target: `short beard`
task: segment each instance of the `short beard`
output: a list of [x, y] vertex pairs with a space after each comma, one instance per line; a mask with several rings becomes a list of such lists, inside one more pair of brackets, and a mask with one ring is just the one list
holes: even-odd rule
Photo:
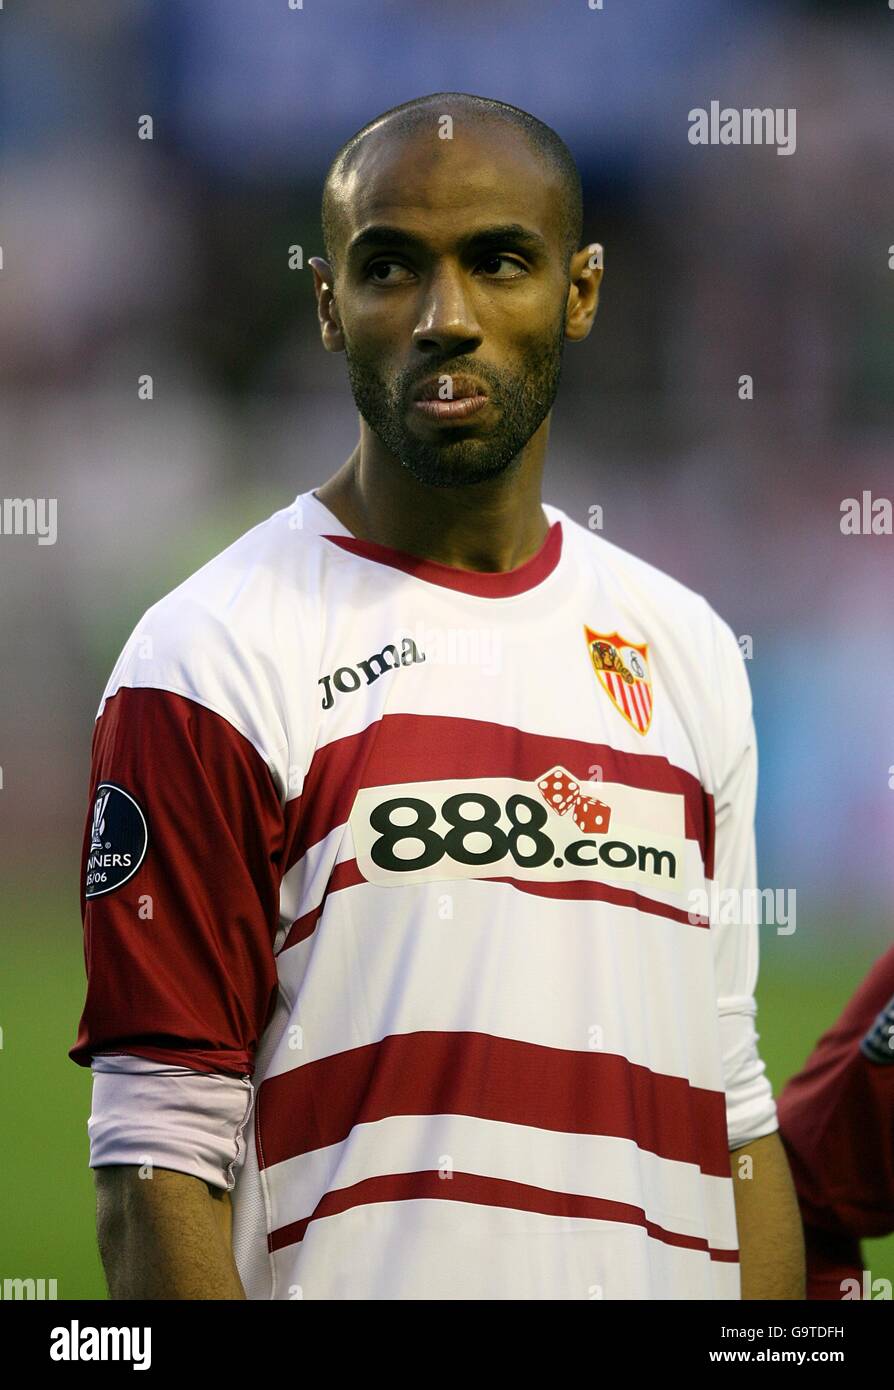
[[460, 487], [483, 483], [506, 472], [551, 410], [559, 387], [565, 338], [564, 312], [553, 334], [527, 362], [524, 376], [514, 377], [485, 369], [473, 358], [454, 358], [430, 364], [426, 376], [468, 373], [481, 378], [500, 414], [495, 429], [485, 438], [456, 439], [456, 429], [445, 434], [443, 443], [425, 443], [409, 432], [403, 419], [411, 388], [422, 374], [418, 371], [404, 373], [388, 382], [379, 374], [373, 356], [365, 357], [346, 346], [349, 380], [357, 409], [367, 424], [393, 456], [420, 483], [439, 488]]

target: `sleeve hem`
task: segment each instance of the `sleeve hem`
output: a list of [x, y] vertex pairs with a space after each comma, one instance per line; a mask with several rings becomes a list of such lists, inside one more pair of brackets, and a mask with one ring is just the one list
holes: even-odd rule
[[195, 1072], [206, 1074], [223, 1074], [238, 1077], [250, 1076], [254, 1069], [254, 1061], [245, 1053], [226, 1051], [201, 1051], [127, 1044], [116, 1050], [111, 1044], [95, 1050], [80, 1046], [70, 1049], [69, 1056], [79, 1065], [90, 1068], [94, 1056], [107, 1055], [133, 1055], [164, 1064], [183, 1067]]
[[253, 1106], [253, 1088], [248, 1078], [214, 1076], [184, 1069], [155, 1067], [148, 1063], [122, 1057], [94, 1072], [92, 1112], [88, 1124], [91, 1168], [118, 1165], [146, 1166], [149, 1178], [154, 1168], [169, 1169], [191, 1175], [223, 1190], [231, 1190], [246, 1155], [245, 1131]]
[[730, 1152], [733, 1152], [771, 1134], [779, 1131], [778, 1120], [775, 1115], [771, 1118], [769, 1117], [761, 1124], [749, 1131], [748, 1137], [744, 1138], [737, 1136], [729, 1146]]

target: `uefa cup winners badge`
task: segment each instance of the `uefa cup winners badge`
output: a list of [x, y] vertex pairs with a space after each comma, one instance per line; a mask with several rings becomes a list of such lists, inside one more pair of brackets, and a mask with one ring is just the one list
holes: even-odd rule
[[103, 849], [102, 838], [105, 828], [105, 810], [110, 794], [109, 789], [98, 793], [94, 804], [90, 853]]

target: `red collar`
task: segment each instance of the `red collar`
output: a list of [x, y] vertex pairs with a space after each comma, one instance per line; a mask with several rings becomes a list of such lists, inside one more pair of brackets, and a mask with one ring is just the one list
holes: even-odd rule
[[494, 572], [472, 571], [436, 562], [374, 542], [353, 537], [329, 534], [323, 537], [351, 553], [402, 571], [426, 582], [479, 597], [496, 598], [512, 597], [530, 590], [545, 580], [558, 564], [562, 549], [562, 530], [560, 520], [552, 522], [540, 549], [525, 562], [511, 570]]

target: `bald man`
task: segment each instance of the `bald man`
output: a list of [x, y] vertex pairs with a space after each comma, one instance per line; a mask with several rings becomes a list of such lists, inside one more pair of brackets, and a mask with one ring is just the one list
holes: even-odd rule
[[110, 678], [96, 722], [82, 880], [89, 992], [72, 1058], [95, 1072], [90, 1161], [97, 1177], [99, 1242], [112, 1297], [194, 1299], [701, 1299], [803, 1297], [803, 1252], [797, 1209], [754, 1025], [758, 950], [754, 923], [712, 921], [703, 910], [712, 886], [743, 897], [754, 890], [756, 751], [749, 687], [734, 634], [701, 597], [541, 499], [541, 483], [564, 346], [590, 334], [602, 279], [601, 246], [582, 243], [581, 181], [563, 141], [529, 113], [488, 99], [446, 92], [405, 104], [368, 124], [336, 155], [323, 192], [324, 257], [312, 260], [323, 348], [345, 354], [361, 432], [355, 450], [334, 475], [252, 530], [143, 615]]

